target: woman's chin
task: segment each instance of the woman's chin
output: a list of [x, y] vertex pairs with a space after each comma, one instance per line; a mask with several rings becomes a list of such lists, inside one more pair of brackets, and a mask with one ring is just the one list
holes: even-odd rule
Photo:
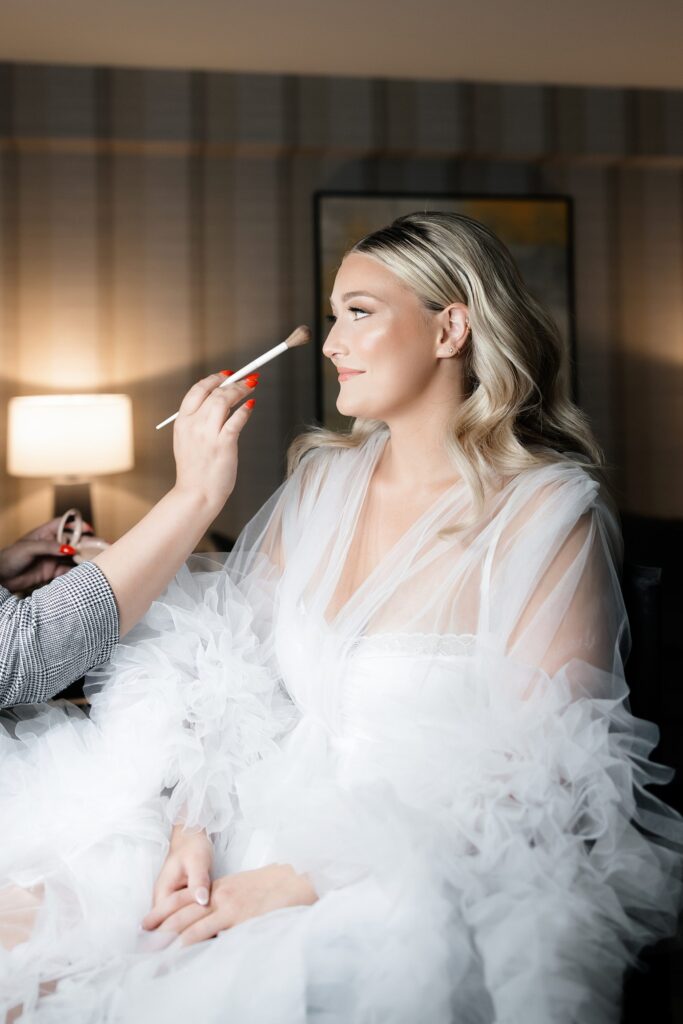
[[367, 418], [369, 414], [364, 408], [363, 403], [345, 400], [341, 396], [337, 399], [336, 408], [339, 414], [346, 416], [357, 418]]

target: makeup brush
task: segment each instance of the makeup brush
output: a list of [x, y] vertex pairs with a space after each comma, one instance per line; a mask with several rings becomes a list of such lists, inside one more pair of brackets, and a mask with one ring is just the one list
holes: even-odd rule
[[[246, 376], [253, 370], [276, 357], [287, 350], [303, 345], [309, 342], [311, 338], [311, 329], [305, 325], [299, 325], [285, 340], [264, 353], [244, 366], [219, 385], [220, 388], [237, 382]], [[163, 427], [177, 418], [178, 411], [156, 426], [157, 430]]]

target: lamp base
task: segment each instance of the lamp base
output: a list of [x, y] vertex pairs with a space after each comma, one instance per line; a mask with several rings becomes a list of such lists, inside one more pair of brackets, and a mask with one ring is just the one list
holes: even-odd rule
[[54, 483], [54, 517], [61, 517], [69, 508], [79, 508], [84, 521], [94, 527], [92, 512], [90, 483], [86, 481], [70, 484]]

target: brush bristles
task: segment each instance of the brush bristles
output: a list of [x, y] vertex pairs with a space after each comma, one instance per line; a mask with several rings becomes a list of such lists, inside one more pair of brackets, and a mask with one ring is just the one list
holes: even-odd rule
[[290, 334], [285, 343], [289, 349], [303, 345], [307, 343], [311, 340], [312, 334], [310, 328], [305, 325], [300, 325]]

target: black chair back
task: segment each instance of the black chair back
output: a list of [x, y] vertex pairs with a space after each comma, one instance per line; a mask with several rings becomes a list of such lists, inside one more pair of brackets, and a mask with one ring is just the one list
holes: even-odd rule
[[621, 583], [623, 595], [631, 631], [631, 649], [625, 665], [625, 677], [631, 691], [630, 703], [634, 714], [659, 723], [662, 709], [662, 570], [659, 566], [642, 565], [624, 561]]

